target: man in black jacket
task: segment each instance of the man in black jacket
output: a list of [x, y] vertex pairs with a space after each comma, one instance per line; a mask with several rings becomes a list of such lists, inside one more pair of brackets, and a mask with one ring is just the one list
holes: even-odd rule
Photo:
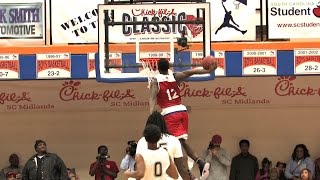
[[233, 158], [231, 164], [230, 176], [229, 180], [254, 180], [259, 169], [258, 162], [257, 158], [251, 154], [249, 152], [250, 143], [248, 140], [244, 139], [239, 142], [240, 150], [241, 148], [241, 153]]
[[22, 176], [23, 180], [68, 180], [67, 169], [62, 159], [57, 155], [52, 153], [48, 153], [46, 143], [42, 140], [37, 140], [35, 143], [34, 147], [37, 153], [37, 154], [33, 155], [26, 163], [23, 170]]

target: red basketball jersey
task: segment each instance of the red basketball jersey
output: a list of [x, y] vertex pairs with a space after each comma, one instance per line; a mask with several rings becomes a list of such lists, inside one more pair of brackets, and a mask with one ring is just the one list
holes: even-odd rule
[[158, 74], [154, 77], [157, 79], [159, 90], [157, 96], [157, 102], [159, 106], [163, 109], [181, 104], [180, 89], [174, 77], [173, 73], [170, 72], [168, 75]]

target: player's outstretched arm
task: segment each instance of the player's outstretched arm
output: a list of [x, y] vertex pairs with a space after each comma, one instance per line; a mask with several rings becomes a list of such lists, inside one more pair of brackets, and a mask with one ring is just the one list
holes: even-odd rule
[[151, 81], [150, 88], [150, 93], [149, 102], [150, 114], [152, 114], [155, 109], [156, 103], [157, 103], [156, 100], [157, 94], [159, 90], [158, 83], [156, 79], [154, 79]]
[[178, 171], [183, 180], [190, 180], [190, 176], [188, 170], [188, 168], [183, 161], [184, 161], [183, 157], [179, 157], [181, 158], [174, 158], [174, 161]]
[[175, 72], [174, 76], [175, 76], [176, 81], [184, 81], [191, 76], [197, 74], [206, 74], [211, 73], [217, 69], [217, 63], [215, 62], [208, 70], [204, 69], [192, 69], [180, 72]]
[[145, 165], [143, 157], [139, 154], [136, 154], [135, 156], [136, 166], [136, 170], [132, 172], [128, 169], [124, 174], [126, 178], [130, 178], [129, 177], [137, 179], [142, 179], [144, 177], [145, 169]]
[[170, 176], [170, 177], [174, 179], [178, 179], [179, 177], [179, 175], [176, 167], [174, 163], [170, 157], [169, 155], [170, 164], [167, 170], [166, 169], [166, 174]]

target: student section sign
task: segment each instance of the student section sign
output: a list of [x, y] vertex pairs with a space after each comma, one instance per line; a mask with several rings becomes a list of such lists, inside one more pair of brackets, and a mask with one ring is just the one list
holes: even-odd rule
[[269, 28], [268, 26], [269, 33], [269, 37], [272, 39], [295, 38], [320, 38], [320, 0], [269, 0], [268, 3]]

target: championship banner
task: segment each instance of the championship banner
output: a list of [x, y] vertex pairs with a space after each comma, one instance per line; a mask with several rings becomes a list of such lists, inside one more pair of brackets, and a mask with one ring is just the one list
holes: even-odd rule
[[52, 0], [51, 3], [51, 19], [52, 41], [53, 44], [57, 44], [62, 43], [62, 44], [71, 43], [98, 43], [98, 25], [97, 21], [98, 17], [98, 12], [97, 8], [98, 4], [104, 4], [104, 0], [99, 0], [81, 1], [81, 3], [77, 0]]
[[44, 36], [44, 18], [45, 20], [44, 13], [44, 3], [40, 2], [29, 2], [24, 1], [24, 3], [0, 3], [0, 39], [42, 39]]
[[37, 79], [52, 79], [67, 78], [71, 78], [71, 57], [69, 53], [59, 53], [55, 54], [38, 54], [36, 55], [37, 75]]
[[[88, 78], [96, 78], [95, 61], [95, 53], [88, 53], [87, 56], [88, 75]], [[111, 66], [115, 65], [120, 66], [122, 65], [122, 53], [118, 52], [119, 53], [109, 53], [109, 65]], [[118, 73], [122, 72], [122, 68], [110, 68], [110, 72], [113, 73]]]
[[249, 41], [256, 40], [256, 13], [255, 11], [258, 1], [254, 0], [249, 1], [245, 0], [209, 0], [210, 4], [211, 12], [211, 41]]
[[307, 74], [320, 74], [320, 49], [295, 49], [294, 52], [294, 67], [295, 73], [296, 75]]
[[268, 15], [269, 19], [268, 24], [269, 38], [272, 39], [297, 38], [320, 38], [320, 4], [319, 0], [307, 0], [303, 1], [297, 0], [268, 0]]
[[244, 76], [249, 75], [247, 76], [273, 75], [277, 75], [277, 51], [275, 50], [243, 50], [242, 55], [243, 59], [242, 60], [242, 66], [243, 68], [242, 73]]
[[[217, 69], [215, 71], [215, 76], [224, 76], [226, 75], [225, 70], [225, 51], [219, 51], [215, 50], [214, 52], [214, 56], [217, 63]], [[197, 51], [193, 51], [195, 52], [191, 52], [191, 63], [194, 64], [201, 64], [201, 63], [203, 59], [203, 52]], [[197, 68], [196, 66], [195, 68]]]
[[19, 59], [19, 55], [17, 54], [0, 54], [0, 78], [1, 80], [14, 79], [19, 79], [20, 73]]

